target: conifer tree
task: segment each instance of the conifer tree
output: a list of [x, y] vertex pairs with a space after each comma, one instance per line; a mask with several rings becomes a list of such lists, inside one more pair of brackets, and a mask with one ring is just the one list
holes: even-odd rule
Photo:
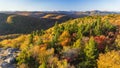
[[85, 64], [84, 62], [85, 66], [86, 66], [90, 67], [88, 68], [95, 67], [97, 66], [96, 61], [97, 56], [98, 58], [98, 53], [97, 46], [93, 38], [92, 36], [89, 41], [85, 46], [84, 52], [85, 54]]

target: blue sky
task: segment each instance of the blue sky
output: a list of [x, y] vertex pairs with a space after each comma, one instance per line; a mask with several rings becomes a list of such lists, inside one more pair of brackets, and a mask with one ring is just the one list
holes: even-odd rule
[[0, 11], [72, 11], [70, 10], [75, 11], [84, 11], [95, 10], [110, 11], [119, 11], [120, 9], [120, 0], [0, 0]]

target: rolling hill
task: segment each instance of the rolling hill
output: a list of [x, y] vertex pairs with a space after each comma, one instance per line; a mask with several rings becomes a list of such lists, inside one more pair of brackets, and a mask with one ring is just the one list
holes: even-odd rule
[[[5, 14], [1, 13], [0, 16], [0, 35], [11, 34], [15, 34], [22, 33], [20, 34], [25, 33], [29, 33], [35, 30], [37, 30], [44, 29], [44, 30], [49, 28], [53, 26], [56, 22], [60, 23], [66, 21], [70, 19], [74, 19], [73, 18], [65, 15], [57, 15], [53, 17], [55, 18], [51, 18], [49, 14], [49, 18], [45, 17], [47, 18], [34, 17], [34, 16], [25, 15], [25, 12], [24, 15], [20, 14]], [[44, 17], [47, 16], [46, 14]]]

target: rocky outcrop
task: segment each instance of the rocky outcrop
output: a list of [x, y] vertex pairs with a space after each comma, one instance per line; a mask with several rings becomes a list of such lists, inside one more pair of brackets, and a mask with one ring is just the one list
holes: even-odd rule
[[3, 49], [5, 48], [0, 48], [0, 68], [16, 68], [16, 60], [15, 60], [19, 53], [20, 52], [19, 49], [13, 48], [9, 48]]

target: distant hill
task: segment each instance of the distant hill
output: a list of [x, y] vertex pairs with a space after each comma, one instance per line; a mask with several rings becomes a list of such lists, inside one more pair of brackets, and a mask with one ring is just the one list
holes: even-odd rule
[[120, 12], [110, 11], [102, 11], [98, 10], [95, 10], [91, 11], [21, 11], [9, 12], [11, 11], [4, 12], [6, 11], [0, 13], [11, 14], [15, 14], [27, 16], [37, 17], [38, 19], [38, 17], [41, 18], [47, 15], [50, 15], [51, 14], [55, 16], [60, 15], [67, 15], [67, 16], [76, 18], [81, 17], [95, 15], [101, 15], [114, 14], [120, 14]]
[[46, 29], [47, 29], [53, 26], [57, 21], [59, 23], [62, 22], [66, 21], [73, 18], [68, 16], [62, 15], [58, 15], [51, 17], [50, 15], [47, 19], [47, 15], [44, 16], [45, 17], [46, 16], [46, 18], [41, 18], [36, 16], [36, 17], [31, 16], [26, 14], [27, 15], [17, 14], [10, 14], [12, 13], [8, 14], [1, 13], [0, 16], [0, 35], [8, 34], [12, 34], [25, 33], [29, 33], [35, 30]]

